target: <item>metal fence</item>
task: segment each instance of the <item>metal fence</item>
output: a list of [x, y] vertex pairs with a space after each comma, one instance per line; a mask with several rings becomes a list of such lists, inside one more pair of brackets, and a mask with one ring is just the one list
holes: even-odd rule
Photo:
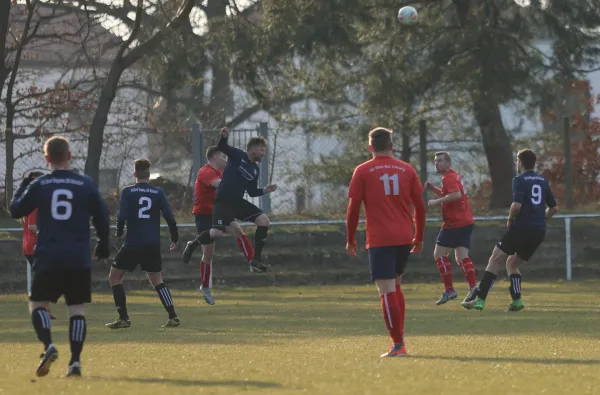
[[[553, 218], [563, 220], [564, 224], [565, 268], [565, 279], [571, 281], [573, 273], [573, 248], [572, 225], [573, 220], [578, 219], [587, 219], [600, 218], [600, 214], [587, 213], [589, 214], [577, 214], [557, 215]], [[271, 226], [279, 227], [284, 226], [301, 226], [337, 225], [344, 226], [345, 220], [288, 220], [286, 221], [275, 221], [271, 222]], [[508, 218], [504, 216], [489, 216], [487, 217], [474, 217], [475, 222], [498, 221], [504, 221]], [[0, 232], [22, 232], [22, 228], [0, 228]], [[182, 223], [177, 226], [181, 228], [195, 228], [195, 223]], [[442, 218], [427, 218], [427, 222], [440, 222]], [[167, 224], [161, 224], [161, 227], [166, 228]], [[253, 225], [249, 223], [245, 223], [244, 226]], [[359, 222], [364, 224], [364, 219]], [[113, 225], [112, 228], [114, 229], [117, 227]]]

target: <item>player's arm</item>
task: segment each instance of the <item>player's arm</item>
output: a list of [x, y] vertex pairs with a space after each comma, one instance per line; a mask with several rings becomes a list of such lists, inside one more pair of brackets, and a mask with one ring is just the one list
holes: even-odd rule
[[[415, 242], [421, 246], [424, 238], [424, 233], [426, 218], [426, 213], [425, 204], [423, 198], [423, 192], [424, 192], [417, 174], [415, 171], [411, 189], [411, 193], [410, 197], [414, 210], [415, 236], [414, 235]], [[415, 253], [419, 250], [415, 244]]]
[[159, 194], [161, 201], [161, 210], [163, 217], [167, 223], [171, 237], [171, 241], [173, 244], [177, 244], [179, 238], [177, 224], [169, 203], [163, 190], [161, 189]]
[[508, 221], [507, 225], [509, 226], [519, 213], [521, 209], [522, 204], [525, 194], [524, 187], [517, 176], [512, 181], [512, 202], [510, 208], [509, 207]]
[[107, 259], [110, 253], [109, 244], [110, 220], [106, 204], [99, 191], [95, 186], [91, 186], [92, 189], [91, 200], [90, 214], [92, 218], [92, 223], [95, 229], [98, 240], [95, 250], [95, 256], [99, 259]]
[[37, 232], [37, 210], [35, 210], [30, 214], [29, 215], [27, 221], [28, 225], [28, 229], [33, 232]]
[[548, 183], [546, 183], [546, 197], [545, 202], [547, 206], [546, 213], [546, 220], [550, 220], [558, 211], [557, 203], [555, 199], [554, 195]]
[[16, 219], [25, 217], [32, 213], [37, 207], [37, 198], [39, 195], [38, 191], [40, 186], [39, 182], [30, 183], [33, 181], [28, 177], [22, 181], [11, 202], [10, 211], [12, 218]]
[[127, 197], [128, 193], [128, 189], [123, 189], [121, 193], [119, 205], [119, 209], [117, 215], [117, 222], [116, 237], [123, 237], [126, 220], [128, 217], [128, 199]]
[[443, 180], [443, 186], [446, 190], [447, 194], [437, 199], [430, 200], [428, 203], [430, 206], [435, 205], [447, 203], [460, 200], [462, 197], [459, 184], [457, 180], [453, 178], [447, 178]]
[[356, 235], [360, 214], [360, 210], [364, 197], [365, 192], [364, 189], [364, 182], [357, 168], [355, 170], [351, 180], [348, 193], [348, 197], [350, 198], [346, 215], [346, 230], [347, 252], [353, 255], [356, 254]]
[[232, 147], [228, 144], [228, 134], [227, 132], [227, 136], [223, 133], [217, 145], [218, 149], [229, 157], [232, 158], [237, 158], [243, 155], [243, 151], [239, 149]]
[[254, 197], [258, 197], [264, 195], [273, 191], [276, 189], [276, 185], [268, 185], [267, 187], [263, 188], [259, 188], [258, 185], [258, 180], [259, 176], [257, 172], [257, 176], [247, 188], [246, 190], [249, 196]]
[[429, 190], [431, 191], [439, 198], [443, 197], [443, 192], [442, 188], [437, 187], [432, 183], [430, 181], [426, 181], [425, 183], [425, 187]]
[[219, 178], [217, 178], [213, 180], [210, 183], [210, 184], [212, 187], [217, 188], [220, 183], [221, 183], [221, 179]]

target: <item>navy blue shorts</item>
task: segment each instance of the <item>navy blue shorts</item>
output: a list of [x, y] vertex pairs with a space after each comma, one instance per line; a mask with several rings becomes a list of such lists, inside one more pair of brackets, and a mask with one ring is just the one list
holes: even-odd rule
[[474, 224], [463, 227], [457, 228], [442, 228], [438, 234], [437, 245], [449, 248], [454, 249], [458, 247], [462, 247], [470, 249], [471, 241], [471, 235], [474, 228]]
[[412, 245], [401, 245], [397, 246], [373, 247], [368, 250], [371, 275], [372, 280], [394, 279], [399, 275], [403, 274], [408, 262]]
[[199, 233], [200, 235], [203, 231], [210, 230], [212, 227], [212, 214], [208, 214], [210, 215], [195, 215], [195, 223], [198, 235]]

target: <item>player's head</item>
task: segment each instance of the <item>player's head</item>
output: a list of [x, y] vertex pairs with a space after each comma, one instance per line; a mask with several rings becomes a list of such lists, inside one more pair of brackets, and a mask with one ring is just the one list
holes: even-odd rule
[[267, 142], [265, 138], [261, 136], [257, 136], [250, 138], [247, 144], [247, 153], [250, 160], [256, 162], [260, 162], [264, 157], [266, 152], [267, 146]]
[[452, 164], [451, 157], [449, 153], [445, 151], [435, 152], [434, 163], [436, 171], [436, 172], [441, 174], [445, 173], [449, 170], [450, 170]]
[[143, 181], [148, 181], [150, 177], [150, 173], [151, 161], [146, 158], [139, 158], [134, 160], [134, 176], [138, 182]]
[[210, 146], [206, 152], [206, 158], [209, 164], [214, 167], [218, 170], [223, 170], [227, 163], [227, 156], [222, 152], [215, 146]]
[[534, 170], [537, 158], [535, 153], [530, 149], [524, 149], [517, 152], [517, 165], [519, 172], [522, 172]]
[[375, 156], [380, 155], [384, 155], [388, 156], [392, 154], [392, 130], [386, 128], [378, 127], [369, 132], [369, 149]]
[[69, 168], [70, 164], [71, 156], [69, 144], [68, 140], [66, 138], [59, 136], [55, 136], [50, 138], [45, 142], [44, 147], [44, 154], [46, 162], [54, 169], [61, 168], [65, 169]]

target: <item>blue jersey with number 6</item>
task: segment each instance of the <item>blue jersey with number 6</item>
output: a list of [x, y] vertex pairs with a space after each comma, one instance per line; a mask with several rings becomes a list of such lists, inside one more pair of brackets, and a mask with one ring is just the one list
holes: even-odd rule
[[157, 246], [160, 242], [160, 222], [161, 212], [167, 223], [175, 223], [174, 217], [164, 191], [159, 187], [153, 186], [147, 183], [139, 183], [124, 188], [121, 193], [118, 220], [126, 222], [127, 230], [124, 246], [129, 247], [140, 247]]
[[40, 177], [27, 186], [21, 186], [16, 192], [11, 205], [11, 215], [15, 218], [20, 218], [38, 209], [37, 220], [38, 238], [35, 250], [34, 270], [59, 270], [67, 268], [82, 268], [91, 267], [90, 224], [90, 217], [100, 237], [108, 238], [109, 228], [109, 218], [106, 206], [96, 186], [89, 177], [77, 174], [69, 170], [55, 170], [51, 173]]
[[545, 177], [540, 175], [534, 171], [529, 171], [513, 178], [512, 184], [513, 196], [513, 202], [520, 203], [521, 208], [519, 213], [513, 222], [513, 227], [528, 228], [546, 228], [546, 216], [545, 212], [547, 207], [555, 207], [556, 203], [555, 198]]

